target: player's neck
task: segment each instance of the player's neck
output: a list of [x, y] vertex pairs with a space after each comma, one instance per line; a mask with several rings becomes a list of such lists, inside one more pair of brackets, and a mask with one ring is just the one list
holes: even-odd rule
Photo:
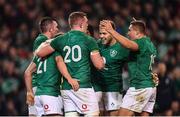
[[47, 33], [42, 33], [49, 39], [53, 38], [52, 37], [50, 33], [46, 32]]
[[73, 30], [75, 30], [80, 31], [86, 33], [86, 31], [84, 30], [82, 30], [84, 29], [78, 26], [74, 26], [70, 29]]
[[114, 45], [117, 41], [114, 39], [112, 39], [109, 45], [111, 46]]
[[147, 36], [144, 34], [140, 34], [137, 38], [137, 39], [141, 39], [142, 38]]

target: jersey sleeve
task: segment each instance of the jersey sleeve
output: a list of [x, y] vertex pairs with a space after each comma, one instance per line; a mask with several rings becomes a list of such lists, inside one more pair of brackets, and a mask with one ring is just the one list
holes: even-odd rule
[[38, 58], [37, 56], [34, 56], [32, 60], [35, 64], [36, 63]]
[[58, 50], [61, 45], [60, 46], [60, 41], [62, 37], [63, 36], [59, 36], [57, 37], [53, 40], [51, 41], [50, 45], [53, 49]]
[[35, 42], [33, 44], [33, 53], [40, 45], [40, 44], [44, 42], [46, 40], [44, 39], [37, 39], [39, 40], [35, 40]]
[[98, 45], [96, 41], [94, 40], [96, 39], [94, 39], [90, 37], [89, 37], [88, 41], [87, 46], [90, 52], [95, 51], [99, 51]]
[[60, 52], [56, 51], [54, 53], [55, 57], [60, 56], [61, 56]]
[[129, 54], [129, 50], [125, 48], [122, 47], [121, 52], [121, 53], [123, 60], [126, 60], [124, 61], [128, 60]]
[[144, 40], [142, 39], [138, 39], [134, 41], [134, 42], [138, 44], [138, 49], [139, 51], [143, 51], [144, 45]]
[[35, 41], [33, 44], [33, 52], [36, 50], [41, 43], [41, 41]]

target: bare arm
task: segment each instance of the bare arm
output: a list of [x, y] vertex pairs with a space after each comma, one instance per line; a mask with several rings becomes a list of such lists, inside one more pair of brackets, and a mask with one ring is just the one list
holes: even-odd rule
[[25, 71], [24, 76], [25, 83], [27, 90], [27, 92], [33, 92], [32, 89], [32, 73], [35, 72], [36, 68], [36, 64], [32, 62], [31, 62]]
[[35, 72], [36, 68], [36, 64], [32, 62], [31, 62], [28, 67], [25, 71], [24, 76], [25, 83], [27, 91], [26, 103], [30, 105], [33, 105], [34, 103], [34, 93], [32, 89], [32, 73]]
[[42, 43], [35, 52], [36, 55], [40, 57], [44, 57], [54, 52], [55, 50], [50, 46], [50, 42], [48, 41], [43, 43]]
[[138, 44], [131, 40], [130, 40], [127, 38], [121, 35], [113, 29], [111, 24], [108, 20], [104, 20], [100, 22], [100, 27], [103, 28], [111, 34], [117, 41], [121, 43], [124, 47], [133, 51], [138, 51]]
[[100, 51], [98, 51], [91, 52], [91, 56], [90, 54], [91, 60], [92, 62], [95, 67], [100, 70], [101, 69], [103, 69], [105, 65], [105, 62], [101, 56], [99, 52]]
[[66, 64], [64, 62], [62, 57], [61, 56], [57, 56], [56, 58], [56, 62], [59, 70], [61, 73], [72, 87], [74, 91], [77, 91], [79, 88], [79, 84], [77, 80], [78, 79], [73, 79], [69, 73], [67, 69]]

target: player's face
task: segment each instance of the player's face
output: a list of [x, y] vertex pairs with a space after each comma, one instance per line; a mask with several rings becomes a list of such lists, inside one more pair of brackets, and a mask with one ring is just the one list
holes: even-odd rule
[[111, 35], [104, 29], [100, 29], [99, 37], [103, 40], [103, 44], [110, 44], [110, 43], [112, 39]]
[[53, 36], [57, 34], [59, 31], [58, 25], [56, 21], [53, 21], [53, 26], [52, 24], [51, 31]]
[[132, 25], [129, 26], [128, 35], [131, 40], [137, 39], [137, 32], [133, 27]]

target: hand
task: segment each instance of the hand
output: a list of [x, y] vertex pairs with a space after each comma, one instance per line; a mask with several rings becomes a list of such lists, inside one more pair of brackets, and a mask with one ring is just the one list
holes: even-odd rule
[[159, 79], [157, 73], [151, 73], [153, 81], [156, 87], [157, 85], [158, 87], [159, 81]]
[[79, 88], [79, 84], [77, 79], [74, 79], [72, 78], [68, 80], [68, 82], [72, 87], [74, 91], [77, 91]]
[[109, 32], [113, 30], [113, 28], [111, 22], [112, 21], [107, 20], [104, 20], [100, 21], [100, 26], [99, 24], [100, 30], [103, 29], [104, 29]]
[[34, 105], [34, 96], [33, 92], [27, 92], [26, 99], [26, 103], [29, 105]]

